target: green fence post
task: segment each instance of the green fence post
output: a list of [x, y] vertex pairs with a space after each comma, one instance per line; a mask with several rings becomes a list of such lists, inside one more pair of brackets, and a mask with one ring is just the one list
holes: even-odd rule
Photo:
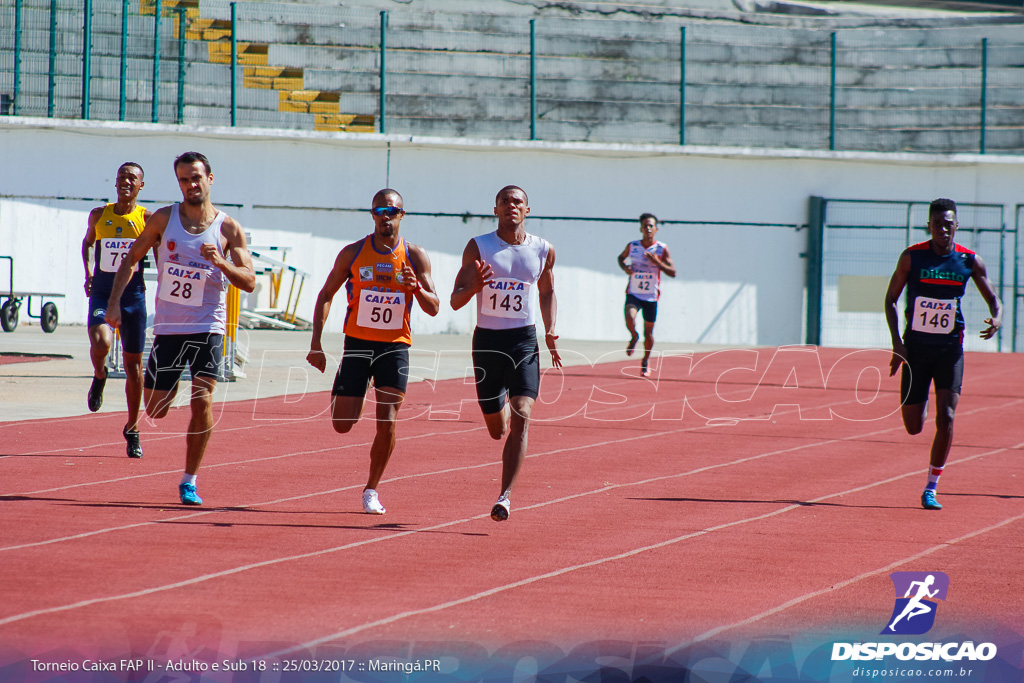
[[237, 110], [238, 106], [237, 87], [237, 66], [238, 62], [237, 29], [238, 24], [237, 17], [237, 2], [231, 2], [231, 52], [230, 63], [231, 85], [231, 94], [230, 125], [234, 128], [237, 124]]
[[835, 121], [836, 99], [836, 57], [837, 33], [832, 31], [830, 43], [830, 113], [829, 136], [829, 151], [835, 151]]
[[185, 70], [185, 49], [186, 47], [185, 36], [187, 17], [186, 16], [187, 8], [180, 7], [175, 9], [178, 13], [178, 54], [177, 107], [176, 123], [182, 124], [184, 116]]
[[537, 108], [536, 105], [536, 21], [533, 19], [530, 20], [530, 140], [537, 140], [536, 129]]
[[986, 130], [986, 108], [987, 103], [986, 98], [987, 92], [987, 54], [988, 42], [987, 38], [983, 38], [981, 42], [981, 74], [980, 123], [980, 154], [986, 154], [986, 144], [985, 140]]
[[119, 120], [124, 121], [126, 117], [126, 94], [127, 72], [127, 52], [128, 34], [129, 0], [123, 0], [122, 8], [121, 44], [120, 55], [119, 78]]
[[92, 22], [92, 0], [85, 0], [84, 7], [83, 40], [82, 83], [82, 119], [87, 120], [91, 117], [89, 109], [91, 90], [91, 44]]
[[823, 285], [823, 251], [825, 219], [827, 202], [824, 198], [812, 196], [809, 200], [808, 238], [806, 255], [807, 259], [806, 284], [807, 298], [806, 343], [810, 345], [820, 345], [821, 337], [821, 320]]
[[[1000, 250], [999, 273], [999, 298], [1004, 302], [1007, 300], [1005, 294], [1006, 285], [1005, 282], [1005, 275], [1006, 257], [1005, 259], [1006, 225], [1004, 215], [1001, 215], [1000, 226]], [[1002, 352], [1003, 348], [1003, 330], [1001, 326], [997, 334], [997, 351]], [[1003, 213], [1002, 206], [999, 213]], [[1004, 318], [1005, 316], [1005, 307], [1004, 309]], [[1015, 271], [1017, 269], [1015, 263]]]
[[22, 5], [23, 0], [16, 0], [15, 11], [15, 37], [14, 60], [14, 73], [13, 94], [12, 115], [18, 115], [19, 111], [21, 66], [21, 27]]
[[679, 139], [679, 145], [685, 145], [685, 117], [686, 95], [686, 27], [680, 27], [680, 112]]
[[57, 0], [51, 0], [50, 5], [50, 23], [49, 46], [48, 89], [47, 117], [54, 117], [55, 102], [56, 49], [57, 33]]
[[386, 134], [386, 36], [388, 19], [388, 15], [386, 11], [380, 11], [380, 59], [379, 118], [379, 130], [381, 134]]
[[160, 75], [161, 47], [161, 26], [162, 0], [155, 0], [154, 41], [153, 70], [152, 99], [152, 104], [151, 119], [153, 123], [159, 122], [159, 97]]
[[1008, 307], [1012, 312], [1012, 325], [1011, 352], [1017, 353], [1018, 316], [1020, 300], [1020, 286], [1019, 277], [1020, 265], [1019, 261], [1021, 257], [1020, 248], [1020, 234], [1022, 226], [1021, 221], [1021, 211], [1022, 205], [1018, 204], [1015, 208], [1014, 242], [1013, 263], [1014, 270], [1012, 303], [1008, 305], [1004, 302], [1004, 320], [1005, 318], [1005, 311]]

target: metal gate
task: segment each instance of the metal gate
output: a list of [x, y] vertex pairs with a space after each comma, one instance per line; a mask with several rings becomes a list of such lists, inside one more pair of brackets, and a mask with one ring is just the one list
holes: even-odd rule
[[[927, 229], [929, 201], [885, 201], [812, 198], [810, 206], [807, 331], [807, 343], [852, 348], [891, 348], [891, 341], [884, 315], [884, 298], [888, 283], [902, 251], [909, 246], [930, 239]], [[966, 323], [964, 349], [974, 351], [1016, 351], [1018, 331], [1018, 230], [1024, 222], [1024, 205], [1017, 206], [1015, 228], [1007, 231], [1003, 205], [957, 203], [959, 228], [955, 238], [956, 242], [976, 252], [984, 259], [990, 281], [1004, 305], [1001, 330], [993, 340], [982, 340], [978, 336], [989, 314], [987, 305], [971, 283], [961, 303]], [[898, 308], [902, 319], [905, 302], [902, 296]]]

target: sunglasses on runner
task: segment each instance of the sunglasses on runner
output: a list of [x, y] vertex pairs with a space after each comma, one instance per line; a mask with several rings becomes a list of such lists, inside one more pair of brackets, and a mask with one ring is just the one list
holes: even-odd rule
[[372, 213], [377, 216], [381, 216], [394, 217], [405, 213], [403, 208], [397, 207], [392, 207], [375, 207], [372, 209]]

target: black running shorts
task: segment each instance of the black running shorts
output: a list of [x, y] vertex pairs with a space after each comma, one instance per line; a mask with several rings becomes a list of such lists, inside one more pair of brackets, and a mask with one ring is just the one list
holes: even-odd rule
[[224, 335], [211, 333], [197, 333], [178, 335], [157, 335], [154, 340], [145, 372], [144, 383], [145, 388], [160, 391], [169, 391], [177, 385], [185, 368], [189, 367], [192, 378], [205, 377], [216, 381], [220, 378], [224, 341]]
[[333, 386], [332, 395], [341, 396], [364, 397], [368, 388], [371, 376], [377, 388], [387, 387], [396, 389], [405, 394], [408, 382], [409, 366], [409, 345], [398, 342], [385, 342], [366, 340], [345, 336], [344, 353]]
[[534, 325], [510, 329], [489, 329], [477, 327], [473, 335], [472, 354], [478, 401], [484, 415], [501, 412], [508, 397], [520, 396], [537, 399], [540, 381], [539, 349]]
[[964, 360], [962, 345], [945, 345], [907, 344], [907, 364], [903, 364], [901, 378], [901, 400], [903, 405], [914, 405], [926, 403], [930, 387], [933, 382], [936, 390], [949, 390], [960, 395], [962, 384]]

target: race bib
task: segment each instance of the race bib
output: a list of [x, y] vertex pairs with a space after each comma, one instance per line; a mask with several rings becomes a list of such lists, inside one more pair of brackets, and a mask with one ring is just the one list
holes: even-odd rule
[[198, 307], [203, 303], [203, 293], [207, 279], [205, 269], [192, 268], [169, 262], [165, 262], [160, 277], [158, 295], [161, 300], [187, 306]]
[[512, 279], [503, 278], [494, 280], [481, 291], [481, 308], [480, 313], [500, 318], [523, 319], [528, 318], [528, 313], [530, 284]]
[[629, 286], [629, 293], [639, 296], [652, 296], [655, 292], [656, 282], [654, 273], [646, 272], [635, 272], [631, 274]]
[[918, 296], [915, 300], [911, 326], [914, 331], [932, 334], [948, 334], [954, 331], [956, 319], [956, 307], [957, 303], [955, 299], [945, 300], [934, 299]]
[[[100, 269], [102, 272], [115, 273], [119, 268], [121, 263], [127, 256], [129, 251], [134, 243], [134, 239], [112, 238], [100, 239]], [[132, 271], [134, 273], [137, 269], [137, 264]]]
[[387, 330], [403, 328], [406, 305], [405, 292], [396, 292], [363, 290], [359, 296], [357, 323], [361, 327]]

